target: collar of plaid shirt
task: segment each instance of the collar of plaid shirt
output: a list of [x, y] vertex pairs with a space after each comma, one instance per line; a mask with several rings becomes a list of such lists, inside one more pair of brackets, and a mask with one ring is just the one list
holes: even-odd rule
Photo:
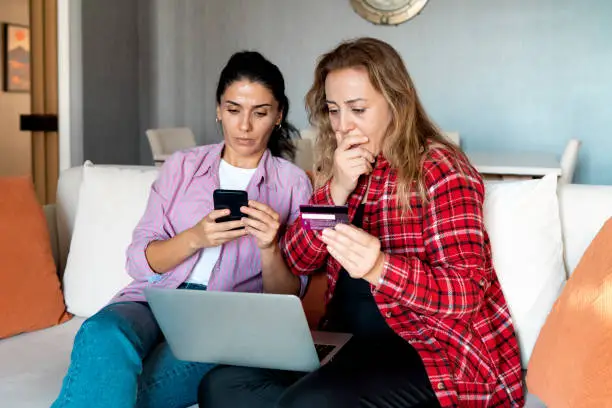
[[[351, 220], [368, 189], [363, 222], [364, 230], [380, 239], [385, 261], [380, 284], [372, 289], [378, 307], [389, 325], [418, 351], [442, 407], [518, 407], [523, 405], [524, 398], [519, 349], [509, 311], [492, 264], [490, 245], [483, 218], [484, 185], [477, 171], [463, 157], [456, 157], [445, 149], [432, 148], [423, 165], [423, 174], [429, 199], [427, 203], [423, 203], [416, 192], [411, 195], [409, 211], [403, 211], [397, 198], [397, 173], [380, 154], [369, 178], [363, 176], [348, 202]], [[326, 267], [329, 285], [326, 301], [331, 300], [341, 265], [330, 256], [315, 232], [303, 230], [299, 221], [291, 226], [284, 238], [284, 252], [290, 268], [298, 275], [311, 273], [321, 268]], [[333, 204], [328, 183], [315, 192], [311, 200], [312, 204]]]

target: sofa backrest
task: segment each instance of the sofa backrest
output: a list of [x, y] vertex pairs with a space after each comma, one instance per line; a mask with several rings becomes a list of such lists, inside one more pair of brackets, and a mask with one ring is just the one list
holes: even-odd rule
[[612, 186], [604, 185], [565, 184], [559, 187], [559, 202], [564, 244], [565, 259], [567, 271], [571, 274], [574, 270], [588, 246], [604, 224], [612, 215]]
[[[569, 272], [573, 271], [589, 244], [606, 220], [612, 216], [612, 186], [604, 186], [569, 184], [561, 186], [559, 190], [560, 206], [560, 211], [564, 238], [566, 267]], [[58, 237], [58, 246], [60, 275], [65, 267], [75, 220], [80, 185], [82, 178], [82, 167], [75, 167], [61, 172], [58, 186], [56, 210]], [[123, 167], [155, 168], [151, 166], [118, 166]]]

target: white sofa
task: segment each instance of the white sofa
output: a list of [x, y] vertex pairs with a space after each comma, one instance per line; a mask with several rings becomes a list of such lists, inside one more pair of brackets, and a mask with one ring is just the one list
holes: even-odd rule
[[[76, 317], [64, 324], [36, 332], [20, 335], [0, 341], [0, 406], [15, 408], [37, 408], [48, 407], [58, 393], [62, 379], [68, 367], [72, 343], [76, 332], [84, 319], [80, 317]], [[606, 219], [612, 216], [612, 186], [567, 185], [562, 187], [559, 192], [566, 267], [568, 271], [572, 271], [586, 248]], [[60, 272], [65, 267], [70, 244], [70, 238], [73, 230], [82, 173], [82, 166], [62, 172], [58, 187], [57, 204], [46, 208], [51, 235]], [[537, 399], [530, 395], [527, 403], [528, 407], [544, 407]]]

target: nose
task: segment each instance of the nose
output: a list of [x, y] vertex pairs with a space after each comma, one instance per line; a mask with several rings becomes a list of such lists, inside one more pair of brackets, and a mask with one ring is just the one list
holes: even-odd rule
[[345, 135], [354, 129], [354, 123], [352, 120], [350, 113], [345, 109], [344, 109], [340, 111], [340, 119], [338, 125], [338, 130]]
[[251, 118], [250, 115], [245, 113], [242, 116], [240, 124], [240, 130], [245, 132], [249, 132], [252, 128]]

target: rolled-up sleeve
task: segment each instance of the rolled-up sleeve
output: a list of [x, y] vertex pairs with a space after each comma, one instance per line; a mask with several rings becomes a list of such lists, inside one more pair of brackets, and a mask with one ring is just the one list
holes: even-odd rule
[[126, 259], [126, 269], [128, 274], [137, 281], [148, 281], [158, 279], [160, 275], [151, 269], [145, 254], [146, 249], [151, 242], [167, 240], [171, 237], [172, 231], [168, 228], [169, 224], [167, 217], [168, 204], [176, 192], [180, 178], [177, 173], [180, 171], [182, 158], [178, 153], [168, 159], [161, 168], [158, 177], [151, 187], [149, 198], [144, 214], [134, 230], [131, 243], [127, 248]]
[[[289, 226], [293, 224], [298, 220], [300, 213], [300, 205], [306, 204], [309, 202], [313, 192], [312, 186], [310, 180], [305, 173], [298, 179], [298, 181], [293, 188], [292, 197], [291, 212], [287, 224]], [[299, 277], [301, 284], [299, 297], [303, 297], [305, 295], [309, 281], [309, 276], [301, 275]]]
[[[317, 232], [310, 230], [306, 230], [302, 228], [301, 220], [297, 218], [296, 222], [292, 223], [284, 236], [281, 247], [287, 264], [292, 273], [299, 276], [306, 276], [321, 270], [327, 260], [328, 252], [325, 244], [319, 237]], [[329, 205], [333, 204], [330, 191], [330, 182], [315, 191], [309, 202], [318, 205]]]

